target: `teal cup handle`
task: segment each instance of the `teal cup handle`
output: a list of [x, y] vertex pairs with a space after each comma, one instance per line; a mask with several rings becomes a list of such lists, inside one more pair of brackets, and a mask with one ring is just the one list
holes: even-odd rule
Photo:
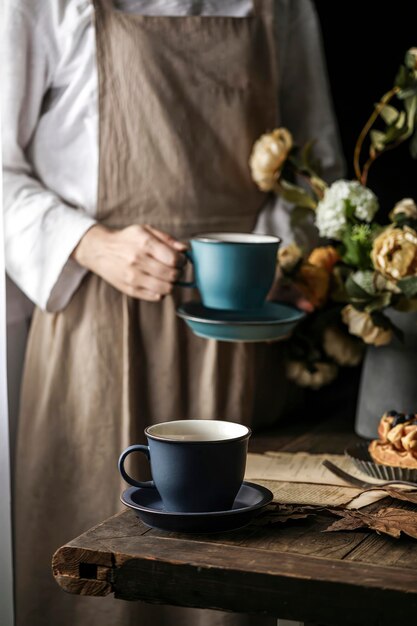
[[[196, 284], [195, 280], [190, 282], [184, 281], [176, 281], [175, 285], [185, 288], [197, 288], [197, 284]], [[194, 261], [193, 257], [192, 252], [191, 250], [187, 250], [184, 254], [189, 262], [194, 266]]]
[[153, 480], [151, 481], [138, 481], [132, 478], [126, 471], [124, 467], [124, 463], [127, 456], [133, 452], [142, 452], [147, 458], [150, 462], [150, 455], [149, 446], [145, 445], [141, 445], [133, 445], [129, 447], [123, 452], [119, 458], [118, 465], [119, 470], [124, 480], [128, 483], [136, 487], [145, 488], [154, 488], [155, 484]]

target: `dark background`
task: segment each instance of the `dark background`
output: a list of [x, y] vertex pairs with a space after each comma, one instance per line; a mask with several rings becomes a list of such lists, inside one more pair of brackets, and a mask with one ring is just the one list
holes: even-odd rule
[[[315, 0], [315, 5], [320, 19], [330, 81], [348, 172], [348, 178], [354, 178], [353, 153], [357, 137], [372, 112], [373, 104], [392, 87], [398, 67], [403, 61], [406, 50], [411, 47], [417, 47], [417, 8], [413, 0], [397, 0], [393, 3], [381, 3], [376, 0]], [[409, 153], [408, 142], [398, 148], [381, 156], [371, 167], [368, 184], [378, 196], [383, 211], [386, 215], [395, 203], [405, 197], [413, 197], [417, 202], [417, 160], [413, 160]]]

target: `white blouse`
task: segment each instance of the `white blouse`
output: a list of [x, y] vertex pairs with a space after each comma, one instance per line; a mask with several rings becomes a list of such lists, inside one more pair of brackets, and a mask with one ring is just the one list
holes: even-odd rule
[[[66, 306], [86, 271], [69, 257], [87, 230], [95, 223], [98, 179], [98, 91], [92, 0], [7, 0], [3, 38], [4, 71], [2, 96], [5, 234], [7, 271], [10, 277], [31, 300], [47, 311], [58, 311]], [[276, 0], [277, 34], [280, 79], [279, 110], [280, 123], [290, 129], [298, 142], [315, 137], [328, 180], [340, 176], [343, 168], [328, 87], [317, 18], [310, 0]], [[120, 10], [152, 15], [184, 15], [188, 14], [244, 16], [252, 12], [252, 0], [116, 0], [115, 4]], [[257, 230], [279, 233], [285, 241], [293, 238], [289, 219], [290, 207], [286, 203], [277, 202], [265, 208], [259, 219]]]

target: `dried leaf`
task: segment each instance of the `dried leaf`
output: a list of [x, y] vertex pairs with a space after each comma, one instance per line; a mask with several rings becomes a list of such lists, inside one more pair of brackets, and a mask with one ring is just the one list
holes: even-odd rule
[[402, 532], [412, 538], [417, 539], [417, 511], [391, 507], [384, 507], [374, 512], [366, 513], [355, 510], [328, 510], [333, 514], [341, 518], [332, 524], [323, 532], [344, 531], [355, 530], [361, 528], [368, 528], [377, 532], [388, 535], [395, 538], [399, 538]]
[[262, 526], [272, 525], [278, 523], [283, 524], [290, 520], [303, 519], [316, 514], [324, 509], [323, 507], [303, 505], [281, 505], [277, 504], [275, 505], [271, 505], [265, 510], [263, 515], [259, 516], [253, 523], [253, 525]]
[[358, 511], [354, 510], [343, 510], [339, 511], [333, 510], [328, 511], [333, 514], [338, 515], [341, 519], [334, 522], [322, 532], [344, 531], [355, 530], [359, 528], [367, 527], [369, 521], [367, 515]]
[[409, 491], [402, 489], [396, 489], [392, 487], [384, 487], [384, 491], [386, 491], [389, 496], [395, 499], [401, 500], [415, 504], [417, 504], [417, 490]]

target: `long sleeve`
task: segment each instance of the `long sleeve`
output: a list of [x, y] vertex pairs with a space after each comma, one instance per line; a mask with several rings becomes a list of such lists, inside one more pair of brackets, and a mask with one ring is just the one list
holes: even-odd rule
[[[316, 139], [315, 151], [323, 166], [322, 176], [328, 183], [344, 175], [344, 165], [335, 116], [333, 110], [321, 37], [321, 31], [317, 16], [311, 0], [277, 0], [277, 32], [278, 52], [280, 125], [290, 129], [298, 146], [309, 140]], [[280, 235], [285, 243], [295, 239], [304, 247], [308, 249], [318, 242], [317, 232], [311, 221], [305, 224], [303, 228], [295, 227], [291, 222], [292, 205], [279, 198], [264, 210], [257, 227], [257, 231], [275, 232]]]
[[39, 120], [43, 114], [45, 95], [51, 87], [54, 68], [54, 50], [47, 33], [42, 30], [42, 20], [35, 21], [12, 2], [8, 2], [6, 10], [5, 27], [3, 31], [3, 65], [4, 69], [2, 97], [5, 237], [7, 272], [13, 280], [31, 300], [44, 309], [54, 311], [64, 307], [86, 272], [80, 266], [70, 259], [70, 255], [84, 234], [96, 221], [82, 209], [68, 205], [56, 194], [41, 183], [27, 155]]

